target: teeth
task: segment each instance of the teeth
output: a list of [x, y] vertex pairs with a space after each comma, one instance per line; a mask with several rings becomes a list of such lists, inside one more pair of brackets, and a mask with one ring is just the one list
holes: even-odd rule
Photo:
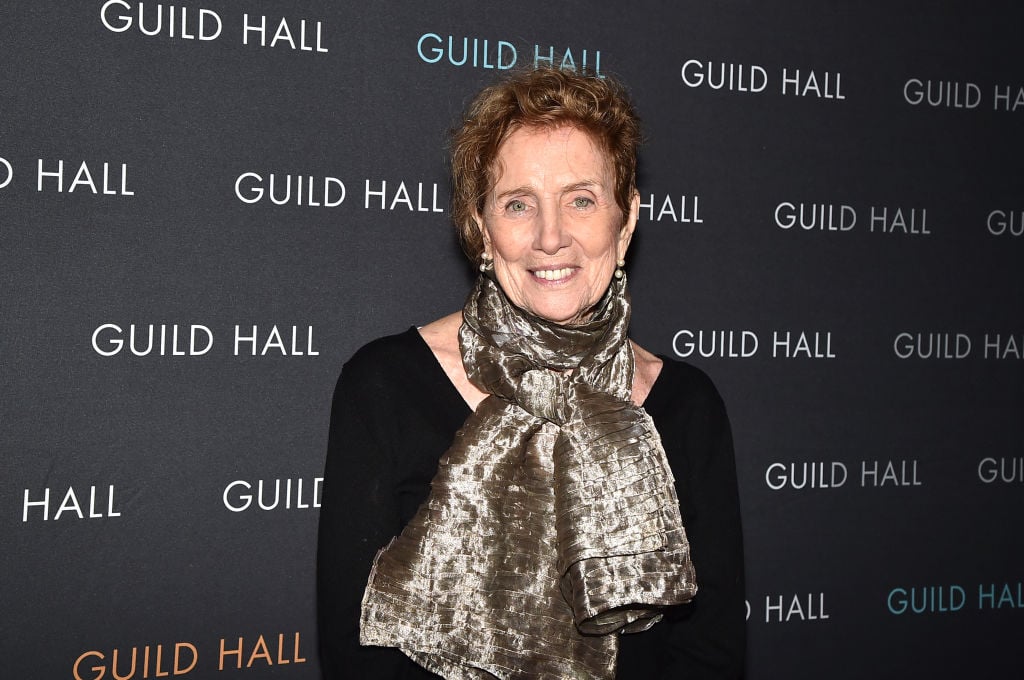
[[550, 281], [557, 281], [568, 277], [571, 273], [573, 269], [566, 267], [568, 268], [564, 268], [553, 270], [539, 270], [534, 272], [534, 275], [539, 278]]

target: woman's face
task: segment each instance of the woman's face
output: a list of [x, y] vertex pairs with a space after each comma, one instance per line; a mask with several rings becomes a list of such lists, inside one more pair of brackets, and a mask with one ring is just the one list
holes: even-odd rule
[[611, 162], [584, 131], [569, 127], [552, 129], [522, 128], [512, 133], [500, 148], [496, 161], [499, 178], [485, 203], [484, 213], [477, 218], [482, 224], [485, 254], [493, 258], [495, 278], [513, 303], [538, 317], [560, 324], [570, 325], [584, 322], [609, 285], [617, 260], [624, 257], [636, 224], [639, 196], [634, 196], [625, 226], [614, 198], [614, 177]]

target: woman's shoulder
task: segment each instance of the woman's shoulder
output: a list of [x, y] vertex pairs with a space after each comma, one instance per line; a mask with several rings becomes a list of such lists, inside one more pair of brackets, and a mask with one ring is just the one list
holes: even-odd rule
[[414, 325], [400, 333], [379, 337], [368, 342], [355, 351], [351, 357], [344, 364], [343, 372], [361, 372], [377, 370], [403, 363], [410, 359], [421, 357], [426, 349]]
[[[662, 372], [644, 407], [658, 429], [671, 465], [678, 481], [685, 486], [697, 481], [707, 490], [717, 489], [722, 493], [735, 494], [735, 464], [728, 411], [714, 382], [703, 370], [691, 364], [662, 356], [663, 362]], [[690, 490], [683, 488], [680, 497], [690, 494]]]
[[335, 392], [366, 393], [382, 397], [392, 396], [407, 390], [431, 374], [433, 359], [430, 350], [421, 338], [415, 326], [411, 326], [404, 332], [380, 337], [368, 342], [355, 351], [342, 367]]
[[461, 324], [461, 312], [456, 312], [419, 328], [411, 327], [405, 332], [376, 339], [361, 347], [344, 365], [339, 380], [339, 388], [360, 389], [380, 394], [397, 392], [404, 396], [411, 392], [422, 394], [446, 393], [453, 388], [461, 399], [473, 407], [485, 396], [470, 384], [463, 368], [458, 339], [458, 331]]
[[662, 359], [631, 340], [634, 363], [634, 369], [632, 389], [633, 402], [638, 405], [643, 405], [647, 398], [653, 386], [659, 378], [663, 363]]
[[711, 378], [701, 369], [691, 364], [653, 353], [633, 342], [633, 349], [635, 360], [634, 390], [643, 389], [650, 399], [652, 395], [659, 402], [669, 401], [690, 403], [721, 400], [717, 389]]
[[680, 388], [697, 395], [712, 397], [718, 397], [718, 390], [712, 378], [702, 369], [690, 363], [661, 355], [659, 356], [663, 363], [662, 373], [668, 377], [669, 381]]
[[688, 408], [710, 409], [724, 413], [724, 403], [715, 382], [704, 370], [692, 364], [662, 355], [657, 355], [662, 363], [658, 379], [652, 388], [650, 404], [652, 408], [677, 410], [681, 408]]
[[462, 314], [461, 310], [440, 318], [419, 328], [418, 332], [423, 341], [439, 359], [446, 356], [459, 355], [461, 363], [461, 354], [459, 348], [458, 333], [462, 323]]
[[461, 309], [418, 329], [423, 341], [428, 347], [443, 370], [449, 381], [469, 408], [474, 410], [487, 395], [470, 382], [465, 370], [459, 340], [459, 331], [463, 320]]

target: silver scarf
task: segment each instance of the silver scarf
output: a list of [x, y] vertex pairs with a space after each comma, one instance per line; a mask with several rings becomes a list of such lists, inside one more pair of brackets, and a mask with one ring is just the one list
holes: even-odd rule
[[457, 433], [433, 480], [429, 497], [402, 532], [377, 554], [363, 599], [360, 643], [398, 648], [422, 666], [450, 680], [614, 678], [619, 632], [641, 632], [658, 622], [663, 607], [691, 600], [697, 588], [671, 473], [660, 438], [648, 413], [630, 402], [634, 360], [627, 334], [631, 312], [624, 280], [614, 280], [588, 323], [570, 327], [549, 323], [515, 307], [492, 279], [481, 275], [464, 308], [459, 342], [469, 380], [488, 395]]

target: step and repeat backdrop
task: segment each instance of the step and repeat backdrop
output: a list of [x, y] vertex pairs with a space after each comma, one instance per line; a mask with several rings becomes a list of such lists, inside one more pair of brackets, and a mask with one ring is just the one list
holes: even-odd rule
[[341, 365], [363, 343], [459, 309], [473, 277], [450, 229], [445, 135], [475, 91], [510, 69], [547, 63], [615, 75], [627, 83], [645, 120], [641, 218], [628, 267], [635, 305], [633, 336], [652, 351], [706, 369], [724, 396], [734, 427], [747, 554], [749, 679], [1019, 677], [1024, 671], [1024, 116], [1023, 12], [1016, 3], [838, 6], [794, 0], [768, 7], [742, 2], [338, 2], [81, 0], [14, 3], [0, 10], [0, 438], [0, 676], [30, 680], [174, 678], [316, 679], [315, 542], [331, 393]]

